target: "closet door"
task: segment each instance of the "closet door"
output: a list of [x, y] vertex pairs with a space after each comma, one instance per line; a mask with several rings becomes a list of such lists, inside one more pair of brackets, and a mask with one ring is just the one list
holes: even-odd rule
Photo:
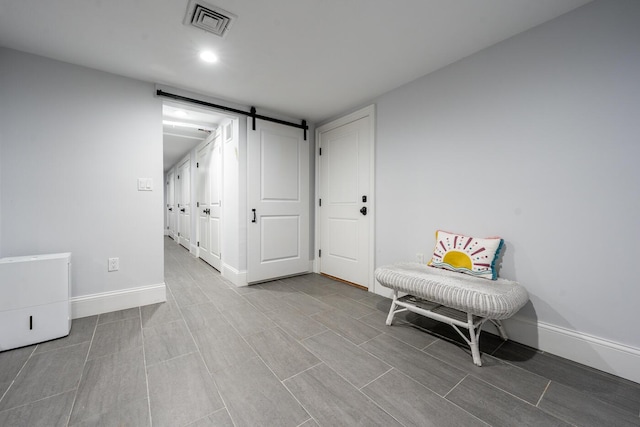
[[197, 152], [198, 200], [198, 227], [199, 257], [217, 269], [221, 269], [221, 212], [222, 156], [221, 138], [219, 132], [213, 140], [209, 142]]
[[247, 279], [249, 283], [269, 280], [274, 278], [309, 272], [309, 261], [309, 143], [303, 139], [303, 132], [299, 129], [256, 119], [256, 131], [252, 130], [252, 119], [248, 117], [247, 136], [247, 205], [248, 209], [247, 238]]
[[178, 215], [179, 215], [179, 243], [186, 248], [190, 250], [190, 234], [191, 236], [190, 210], [191, 203], [190, 194], [191, 190], [190, 159], [188, 156], [180, 165], [178, 169], [178, 185], [180, 188], [180, 198], [181, 198]]
[[331, 123], [318, 129], [318, 144], [322, 151], [318, 158], [319, 198], [323, 203], [317, 208], [318, 228], [318, 249], [322, 251], [318, 260], [320, 272], [368, 288], [370, 284], [372, 240], [373, 194], [371, 180], [373, 141], [371, 135], [371, 116], [367, 115], [336, 127]]
[[197, 200], [198, 232], [197, 242], [198, 250], [198, 256], [209, 263], [208, 256], [210, 250], [209, 237], [209, 229], [208, 212], [210, 197], [209, 166], [211, 155], [211, 149], [212, 143], [210, 141], [198, 149], [196, 155], [196, 186]]
[[177, 240], [176, 214], [176, 208], [175, 181], [176, 175], [174, 169], [171, 169], [167, 175], [167, 199], [168, 221], [168, 234], [172, 239]]

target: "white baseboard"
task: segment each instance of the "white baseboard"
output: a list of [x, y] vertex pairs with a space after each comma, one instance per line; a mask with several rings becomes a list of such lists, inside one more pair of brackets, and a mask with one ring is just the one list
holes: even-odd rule
[[166, 285], [160, 284], [122, 290], [76, 297], [71, 298], [71, 310], [73, 319], [85, 317], [120, 310], [157, 303], [166, 301]]
[[601, 338], [563, 328], [542, 322], [536, 322], [516, 316], [503, 321], [510, 339], [529, 346], [594, 368], [635, 382], [640, 383], [640, 349], [606, 340]]
[[240, 271], [222, 262], [221, 269], [221, 275], [226, 279], [232, 282], [235, 286], [239, 287], [248, 286], [246, 277], [247, 273], [246, 271]]

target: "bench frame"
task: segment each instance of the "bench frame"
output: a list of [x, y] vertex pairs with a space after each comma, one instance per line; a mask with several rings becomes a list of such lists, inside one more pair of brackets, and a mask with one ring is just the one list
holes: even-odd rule
[[[487, 320], [495, 325], [501, 337], [506, 341], [508, 338], [505, 330], [500, 320], [485, 318], [461, 311], [411, 295], [406, 295], [399, 298], [399, 290], [393, 290], [393, 300], [386, 321], [386, 325], [390, 326], [396, 313], [407, 311], [413, 312], [432, 319], [446, 323], [452, 326], [471, 348], [472, 355], [474, 364], [478, 366], [482, 365], [479, 348], [479, 340], [481, 331], [484, 324]], [[461, 327], [468, 331], [468, 335], [460, 330]]]

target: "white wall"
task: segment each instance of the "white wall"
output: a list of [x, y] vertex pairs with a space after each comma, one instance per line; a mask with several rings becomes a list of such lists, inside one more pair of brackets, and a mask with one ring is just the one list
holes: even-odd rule
[[[416, 253], [431, 254], [436, 228], [479, 236], [502, 235], [507, 242], [500, 276], [520, 281], [530, 292], [531, 301], [518, 316], [537, 330], [511, 326], [517, 340], [629, 377], [593, 347], [580, 356], [571, 348], [570, 337], [619, 350], [640, 358], [640, 340], [636, 316], [640, 294], [635, 266], [639, 259], [640, 217], [640, 115], [640, 2], [629, 0], [597, 1], [377, 98], [376, 186], [377, 190], [376, 262], [378, 266], [402, 260], [415, 260]], [[559, 343], [545, 335], [558, 332]], [[633, 379], [640, 382], [640, 372]]]
[[[153, 289], [152, 299], [164, 298], [163, 228], [162, 123], [161, 101], [155, 97], [153, 85], [102, 72], [5, 49], [0, 49], [0, 179], [0, 189], [2, 256], [8, 256], [67, 251], [72, 252], [72, 295], [75, 300], [88, 303], [74, 315], [88, 315], [93, 310], [109, 310], [148, 303], [140, 289]], [[153, 178], [154, 192], [137, 192], [138, 177]], [[108, 257], [120, 257], [120, 271], [107, 273]], [[111, 302], [101, 308], [100, 295]]]

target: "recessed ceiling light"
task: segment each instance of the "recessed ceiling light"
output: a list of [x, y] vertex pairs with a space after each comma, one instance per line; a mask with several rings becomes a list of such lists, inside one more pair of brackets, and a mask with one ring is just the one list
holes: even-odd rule
[[213, 63], [217, 62], [218, 58], [213, 52], [209, 51], [202, 51], [200, 54], [200, 59], [204, 61], [209, 63]]

